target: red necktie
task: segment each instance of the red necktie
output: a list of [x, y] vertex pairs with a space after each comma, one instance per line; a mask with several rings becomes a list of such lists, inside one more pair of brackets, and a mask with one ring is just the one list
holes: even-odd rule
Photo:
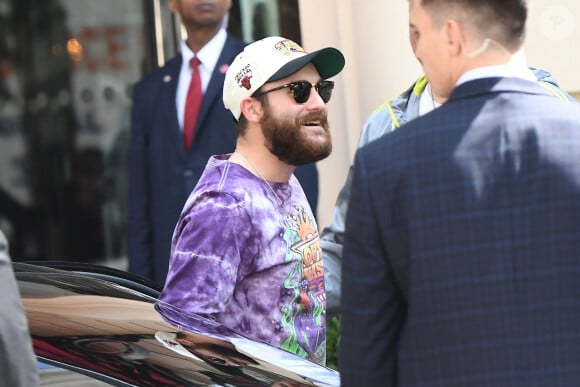
[[198, 68], [200, 62], [197, 57], [193, 57], [190, 62], [192, 69], [192, 76], [187, 95], [186, 102], [184, 120], [184, 140], [187, 151], [191, 146], [195, 127], [199, 110], [202, 100], [202, 95], [201, 80]]

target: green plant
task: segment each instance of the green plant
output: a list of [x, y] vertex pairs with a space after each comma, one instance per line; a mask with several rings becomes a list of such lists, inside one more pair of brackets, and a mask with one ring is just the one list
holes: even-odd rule
[[327, 356], [326, 363], [327, 367], [338, 370], [338, 359], [340, 336], [340, 328], [341, 324], [340, 320], [340, 316], [335, 316], [327, 321]]

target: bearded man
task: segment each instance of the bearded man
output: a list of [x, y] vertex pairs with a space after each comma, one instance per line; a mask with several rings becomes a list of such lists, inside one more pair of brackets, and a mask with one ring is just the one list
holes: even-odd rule
[[327, 105], [335, 83], [327, 79], [337, 74], [344, 68], [344, 56], [336, 49], [329, 47], [309, 53], [293, 41], [282, 37], [270, 37], [250, 44], [236, 57], [226, 73], [223, 100], [237, 122], [238, 137], [235, 151], [231, 154], [214, 156], [209, 161], [199, 182], [187, 200], [174, 232], [169, 273], [156, 310], [173, 323], [171, 308], [176, 307], [187, 313], [206, 316], [235, 331], [324, 365], [326, 349], [326, 302], [322, 256], [316, 221], [302, 188], [293, 173], [297, 166], [319, 161], [330, 154], [332, 146], [327, 119]]

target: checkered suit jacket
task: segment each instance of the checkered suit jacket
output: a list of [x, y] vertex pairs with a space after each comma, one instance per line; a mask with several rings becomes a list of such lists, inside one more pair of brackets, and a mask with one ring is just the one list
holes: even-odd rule
[[342, 386], [576, 386], [580, 386], [580, 106], [556, 99], [534, 82], [513, 78], [489, 78], [471, 81], [457, 87], [446, 104], [361, 149], [356, 155], [353, 191], [347, 216], [342, 277], [342, 329], [340, 360]]

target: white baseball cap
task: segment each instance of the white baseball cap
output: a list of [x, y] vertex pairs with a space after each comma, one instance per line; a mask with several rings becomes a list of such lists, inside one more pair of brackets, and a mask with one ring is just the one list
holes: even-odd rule
[[243, 99], [251, 96], [262, 86], [266, 83], [282, 79], [297, 72], [309, 63], [314, 65], [322, 79], [327, 79], [339, 73], [345, 65], [345, 58], [339, 50], [329, 47], [308, 53], [299, 45], [293, 41], [284, 37], [274, 36], [259, 40], [248, 45], [233, 61], [226, 72], [223, 91], [223, 100], [225, 107], [231, 111], [237, 121], [241, 114], [240, 104]]

